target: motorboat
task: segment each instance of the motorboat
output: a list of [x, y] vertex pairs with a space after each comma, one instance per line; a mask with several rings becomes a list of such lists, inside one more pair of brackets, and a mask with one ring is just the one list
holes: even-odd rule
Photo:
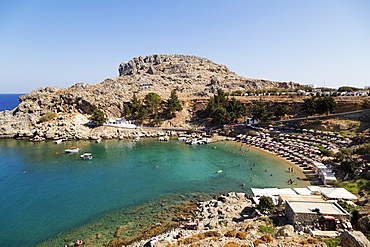
[[90, 153], [85, 153], [81, 155], [80, 154], [80, 158], [84, 160], [91, 160], [92, 158], [92, 154]]
[[103, 140], [100, 138], [98, 139], [94, 142], [99, 143]]
[[79, 148], [77, 147], [70, 147], [70, 148], [65, 150], [65, 153], [75, 153], [79, 152]]
[[133, 142], [136, 142], [140, 140], [140, 137], [137, 137], [133, 139]]

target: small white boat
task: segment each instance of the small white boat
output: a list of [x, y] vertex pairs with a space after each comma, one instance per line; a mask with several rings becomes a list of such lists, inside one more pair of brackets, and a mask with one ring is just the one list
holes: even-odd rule
[[100, 143], [102, 139], [100, 138], [95, 141], [96, 143]]
[[56, 139], [55, 144], [59, 144], [64, 140], [60, 139], [58, 140], [57, 141]]
[[91, 160], [92, 158], [92, 154], [90, 153], [85, 153], [81, 155], [80, 158], [86, 160]]
[[133, 139], [133, 142], [136, 142], [140, 140], [140, 137], [135, 137], [137, 138]]
[[70, 148], [65, 150], [65, 153], [75, 153], [79, 152], [79, 148], [75, 147], [70, 147]]

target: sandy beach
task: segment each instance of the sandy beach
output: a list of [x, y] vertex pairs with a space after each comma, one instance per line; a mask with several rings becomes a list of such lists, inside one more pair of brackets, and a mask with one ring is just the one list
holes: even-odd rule
[[286, 158], [269, 151], [265, 149], [256, 147], [252, 145], [247, 144], [243, 144], [242, 148], [243, 147], [246, 147], [258, 150], [266, 154], [267, 155], [273, 156], [277, 159], [279, 159], [283, 161], [289, 165], [293, 170], [293, 174], [295, 171], [299, 178], [300, 179], [305, 181], [309, 181], [311, 185], [321, 185], [323, 184], [321, 180], [317, 177], [314, 171], [305, 167]]

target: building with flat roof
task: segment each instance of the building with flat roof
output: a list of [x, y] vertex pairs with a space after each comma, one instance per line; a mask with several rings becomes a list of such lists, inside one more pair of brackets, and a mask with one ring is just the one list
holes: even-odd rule
[[350, 214], [340, 206], [337, 202], [329, 201], [291, 201], [287, 200], [289, 201], [285, 201], [285, 214], [288, 220], [288, 222], [294, 225], [301, 224], [309, 225], [318, 224], [322, 226], [322, 230], [333, 230], [338, 222], [346, 222], [350, 220]]

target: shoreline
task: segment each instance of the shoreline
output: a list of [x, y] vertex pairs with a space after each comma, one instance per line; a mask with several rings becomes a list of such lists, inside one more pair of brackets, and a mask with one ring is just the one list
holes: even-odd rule
[[[297, 171], [299, 172], [299, 174], [304, 176], [303, 180], [307, 179], [310, 181], [311, 185], [323, 185], [323, 183], [321, 181], [312, 170], [303, 168], [300, 164], [295, 163], [288, 159], [284, 157], [282, 157], [273, 152], [268, 151], [268, 150], [251, 145], [242, 143], [249, 148], [252, 148], [260, 151], [268, 155], [275, 157], [288, 164]], [[302, 178], [299, 179], [302, 180]]]

